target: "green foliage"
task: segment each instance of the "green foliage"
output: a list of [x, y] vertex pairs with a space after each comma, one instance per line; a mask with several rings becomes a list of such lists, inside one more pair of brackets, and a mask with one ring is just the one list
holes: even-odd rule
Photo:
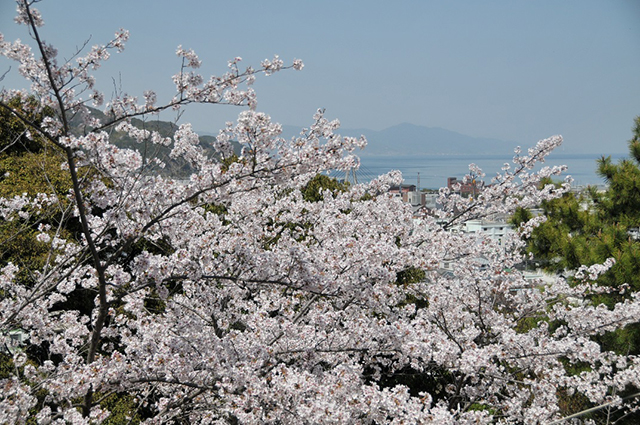
[[309, 202], [318, 202], [324, 199], [323, 191], [328, 190], [334, 194], [348, 190], [348, 183], [344, 183], [340, 182], [334, 178], [329, 177], [323, 174], [319, 174], [309, 181], [305, 187], [301, 189], [303, 199]]
[[[35, 131], [26, 127], [22, 120], [10, 113], [3, 107], [0, 111], [0, 152], [4, 154], [11, 154], [17, 152], [39, 152], [44, 148], [46, 143], [40, 135]], [[44, 111], [38, 111], [38, 102], [35, 98], [31, 97], [25, 99], [18, 95], [9, 100], [8, 106], [20, 112], [21, 116], [27, 120], [36, 124], [40, 124], [46, 116], [51, 116], [54, 112], [49, 108], [45, 108]]]
[[13, 375], [14, 371], [14, 364], [11, 356], [4, 352], [0, 351], [0, 380], [9, 378]]
[[137, 411], [138, 407], [135, 398], [127, 394], [111, 394], [100, 401], [100, 406], [110, 412], [110, 416], [101, 424], [106, 425], [112, 425], [127, 424], [136, 425], [140, 423], [141, 419]]
[[64, 160], [61, 152], [57, 149], [49, 148], [36, 153], [25, 151], [0, 154], [0, 197], [9, 197], [26, 193], [32, 197], [39, 193], [57, 194], [59, 198], [64, 198], [71, 187], [71, 180], [67, 172], [61, 169], [61, 164]]
[[[632, 291], [640, 291], [640, 242], [632, 237], [630, 231], [640, 226], [640, 116], [635, 121], [633, 138], [629, 142], [630, 157], [615, 165], [609, 157], [598, 159], [598, 172], [608, 184], [606, 192], [598, 192], [594, 187], [581, 194], [568, 193], [556, 200], [545, 202], [541, 205], [547, 220], [533, 232], [527, 248], [541, 266], [549, 271], [562, 273], [566, 270], [575, 270], [582, 265], [591, 265], [603, 262], [609, 258], [615, 258], [616, 264], [599, 279], [597, 284], [619, 289], [627, 283]], [[622, 353], [640, 354], [640, 326], [629, 326], [621, 331], [599, 337], [604, 349], [610, 349]], [[610, 307], [624, 299], [625, 294], [615, 293], [593, 296], [591, 300], [594, 304], [604, 304]], [[512, 218], [512, 223], [516, 225], [530, 218], [530, 213], [520, 210]]]
[[397, 284], [404, 286], [420, 282], [424, 280], [426, 275], [424, 270], [414, 267], [410, 267], [400, 271], [396, 275], [396, 280]]
[[532, 316], [525, 316], [518, 319], [517, 324], [515, 328], [516, 332], [521, 333], [526, 333], [540, 326], [540, 322], [545, 322], [549, 323], [548, 318], [544, 315], [545, 314], [541, 312], [537, 314]]
[[[570, 394], [564, 388], [560, 388], [557, 392], [559, 409], [567, 416], [578, 413], [593, 407], [593, 405], [584, 394], [578, 392]], [[593, 419], [593, 415], [588, 416], [583, 416], [582, 419]]]
[[613, 164], [610, 157], [602, 157], [598, 162], [598, 174], [604, 178], [609, 186], [608, 193], [599, 199], [599, 209], [603, 217], [614, 223], [619, 223], [624, 226], [631, 227], [636, 227], [640, 225], [640, 116], [635, 119], [633, 130], [633, 136], [628, 143], [630, 158], [624, 160], [617, 164]]
[[221, 204], [204, 204], [203, 208], [205, 212], [209, 212], [222, 218], [228, 212], [227, 207]]
[[[49, 246], [36, 240], [38, 224], [47, 224], [57, 229], [63, 219], [62, 211], [68, 206], [67, 195], [72, 185], [69, 174], [60, 167], [64, 160], [64, 153], [57, 147], [38, 135], [37, 131], [30, 130], [32, 137], [27, 137], [27, 128], [14, 116], [7, 114], [4, 110], [0, 110], [0, 145], [3, 150], [0, 154], [0, 197], [9, 198], [23, 195], [34, 196], [40, 193], [55, 195], [60, 202], [32, 215], [28, 220], [15, 219], [0, 222], [0, 267], [12, 261], [21, 268], [17, 279], [27, 285], [31, 278], [31, 272], [43, 266], [49, 253]], [[17, 108], [20, 114], [26, 116], [35, 125], [39, 125], [45, 114], [31, 112], [37, 109], [35, 100], [17, 97], [10, 101], [11, 105]]]
[[509, 223], [517, 227], [518, 226], [522, 223], [526, 222], [532, 218], [533, 216], [531, 212], [527, 209], [519, 207], [518, 207], [510, 219]]
[[37, 232], [32, 228], [21, 226], [18, 221], [0, 223], [0, 265], [4, 266], [9, 263], [13, 263], [20, 268], [17, 276], [17, 281], [30, 287], [29, 283], [32, 279], [31, 271], [41, 269], [44, 265], [50, 248], [45, 244], [37, 241], [36, 236]]

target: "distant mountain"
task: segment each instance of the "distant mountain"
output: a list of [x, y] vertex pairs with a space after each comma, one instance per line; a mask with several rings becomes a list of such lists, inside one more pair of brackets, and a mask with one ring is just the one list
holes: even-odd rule
[[[442, 128], [421, 126], [407, 123], [403, 123], [378, 131], [367, 129], [339, 129], [338, 133], [344, 136], [358, 137], [363, 134], [367, 139], [368, 143], [367, 148], [358, 154], [362, 156], [378, 156], [387, 155], [391, 156], [408, 155], [446, 155], [461, 154], [470, 155], [493, 154], [505, 154], [513, 151], [517, 143], [494, 139], [473, 137]], [[292, 126], [283, 126], [283, 135], [288, 138], [299, 134], [300, 128]]]
[[[457, 155], [504, 155], [512, 152], [517, 143], [494, 139], [473, 137], [442, 128], [421, 126], [403, 123], [378, 131], [367, 129], [350, 129], [340, 128], [337, 132], [344, 136], [359, 137], [363, 135], [368, 139], [368, 145], [364, 151], [356, 152], [360, 157], [393, 156]], [[187, 176], [192, 171], [187, 163], [169, 158], [169, 147], [135, 143], [126, 133], [109, 129], [112, 140], [116, 146], [136, 149], [148, 157], [158, 157], [168, 165], [164, 170], [155, 170], [155, 172], [176, 176]], [[178, 127], [173, 123], [155, 119], [147, 121], [133, 119], [132, 124], [139, 128], [158, 131], [165, 137], [171, 137]], [[217, 156], [211, 144], [215, 141], [214, 133], [199, 131], [201, 145], [210, 156]], [[302, 127], [283, 125], [283, 137], [288, 138], [298, 136]], [[76, 127], [76, 133], [83, 133], [80, 119], [76, 118], [73, 123]], [[102, 119], [106, 118], [100, 111], [91, 110], [95, 116]], [[241, 149], [240, 143], [232, 142], [235, 152], [239, 153]]]

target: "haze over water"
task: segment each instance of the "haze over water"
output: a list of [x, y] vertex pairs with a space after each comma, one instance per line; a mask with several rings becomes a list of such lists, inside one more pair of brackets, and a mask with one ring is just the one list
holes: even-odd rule
[[[482, 168], [486, 175], [484, 180], [488, 183], [501, 169], [505, 162], [511, 163], [513, 156], [483, 155], [422, 155], [418, 156], [361, 156], [361, 167], [357, 174], [358, 182], [365, 182], [392, 170], [400, 170], [403, 174], [404, 184], [417, 184], [418, 174], [420, 172], [420, 188], [436, 189], [446, 185], [448, 176], [461, 178], [468, 173], [470, 163], [474, 163]], [[603, 185], [603, 179], [596, 174], [597, 165], [596, 160], [601, 156], [594, 154], [559, 154], [552, 154], [542, 166], [567, 165], [569, 170], [558, 180], [563, 180], [564, 175], [571, 175], [574, 180], [573, 186]], [[613, 154], [611, 159], [616, 163], [626, 155], [620, 154]], [[338, 173], [334, 173], [335, 178], [345, 178]]]

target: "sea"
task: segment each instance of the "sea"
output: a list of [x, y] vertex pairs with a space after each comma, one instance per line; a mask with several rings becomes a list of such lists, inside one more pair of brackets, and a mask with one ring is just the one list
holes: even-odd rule
[[[489, 184], [492, 177], [501, 171], [502, 166], [506, 163], [512, 164], [512, 156], [490, 155], [460, 155], [379, 156], [361, 156], [361, 166], [356, 172], [356, 178], [359, 183], [367, 182], [392, 170], [398, 170], [402, 172], [404, 184], [415, 184], [421, 189], [436, 189], [446, 186], [448, 177], [463, 178], [469, 171], [469, 164], [474, 163], [482, 169], [486, 176], [484, 180]], [[605, 186], [605, 181], [596, 173], [597, 161], [602, 156], [597, 154], [582, 154], [552, 153], [542, 166], [565, 165], [569, 168], [558, 180], [563, 180], [565, 175], [570, 175], [573, 179], [573, 186]], [[623, 154], [611, 154], [611, 159], [616, 163], [627, 156]], [[346, 178], [346, 173], [341, 174], [335, 173], [334, 177], [341, 179]], [[348, 180], [353, 181], [353, 176], [349, 175]]]

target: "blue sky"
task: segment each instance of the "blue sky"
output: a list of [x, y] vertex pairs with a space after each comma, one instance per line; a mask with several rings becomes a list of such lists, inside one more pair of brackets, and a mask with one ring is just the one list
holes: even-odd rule
[[[289, 71], [258, 80], [255, 86], [258, 96], [258, 108], [282, 124], [306, 126], [317, 108], [325, 108], [329, 117], [341, 119], [343, 127], [381, 129], [404, 122], [448, 129], [473, 136], [497, 138], [528, 146], [549, 135], [562, 134], [565, 139], [564, 152], [608, 154], [625, 152], [634, 116], [640, 115], [640, 0], [593, 1], [589, 0], [403, 1], [224, 1], [109, 0], [100, 1], [45, 0], [38, 4], [44, 18], [43, 37], [58, 46], [61, 55], [67, 57], [91, 35], [90, 45], [108, 41], [119, 26], [128, 29], [132, 35], [124, 53], [115, 56], [96, 74], [108, 94], [114, 77], [126, 92], [141, 95], [144, 90], [154, 89], [165, 99], [171, 96], [173, 87], [169, 77], [180, 67], [174, 51], [178, 44], [194, 49], [203, 61], [202, 73], [224, 73], [228, 59], [241, 55], [244, 65], [258, 65], [261, 60], [277, 54], [287, 62], [299, 57], [306, 63], [303, 72]], [[190, 110], [182, 117], [200, 131], [215, 132], [227, 121], [236, 119], [239, 108], [207, 105]], [[27, 39], [25, 28], [13, 25], [14, 5], [11, 0], [0, 0], [0, 30], [7, 39]], [[0, 85], [9, 88], [22, 87], [24, 83], [10, 75]], [[4, 58], [0, 62], [0, 74], [10, 67]]]

